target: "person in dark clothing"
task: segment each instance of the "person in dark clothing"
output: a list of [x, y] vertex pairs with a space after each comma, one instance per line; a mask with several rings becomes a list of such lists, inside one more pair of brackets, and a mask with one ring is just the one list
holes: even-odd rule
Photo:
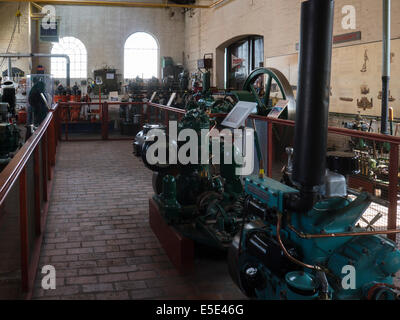
[[33, 113], [34, 123], [35, 126], [39, 126], [46, 116], [48, 112], [49, 111], [46, 103], [41, 94], [43, 93], [44, 97], [46, 92], [45, 87], [45, 83], [41, 81], [37, 81], [31, 89], [29, 95], [28, 101], [30, 105], [32, 108]]

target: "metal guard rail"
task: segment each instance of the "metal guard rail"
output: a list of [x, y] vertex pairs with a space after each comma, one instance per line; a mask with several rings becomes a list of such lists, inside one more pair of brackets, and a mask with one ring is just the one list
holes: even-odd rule
[[[57, 121], [59, 109], [56, 104], [49, 112], [38, 128], [19, 150], [0, 174], [0, 224], [4, 223], [3, 218], [7, 213], [4, 206], [8, 195], [17, 182], [19, 182], [19, 198], [17, 204], [9, 202], [18, 213], [19, 219], [21, 286], [23, 296], [26, 300], [31, 298], [36, 273], [39, 261], [41, 245], [43, 237], [43, 231], [46, 220], [52, 183], [53, 169], [55, 162], [55, 156], [57, 144], [59, 137], [59, 122]], [[33, 156], [33, 185], [28, 185], [27, 172], [27, 166], [28, 162]], [[34, 197], [34, 204], [28, 203], [29, 192], [33, 190]], [[34, 232], [33, 237], [29, 238], [29, 229], [31, 229], [29, 223], [34, 223]], [[29, 205], [32, 210], [34, 215], [33, 219], [28, 219], [28, 209]], [[42, 187], [42, 198], [41, 195], [40, 187]], [[41, 162], [39, 152], [41, 150]]]

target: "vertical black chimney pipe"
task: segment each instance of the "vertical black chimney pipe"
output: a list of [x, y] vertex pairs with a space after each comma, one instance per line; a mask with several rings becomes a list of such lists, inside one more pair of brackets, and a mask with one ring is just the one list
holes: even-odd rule
[[325, 174], [327, 135], [330, 88], [332, 41], [334, 6], [334, 0], [311, 0], [301, 3], [301, 23], [299, 69], [299, 77], [297, 94], [294, 148], [294, 157], [293, 180], [301, 186], [300, 190], [304, 197], [308, 198], [313, 192], [314, 187], [322, 184]]

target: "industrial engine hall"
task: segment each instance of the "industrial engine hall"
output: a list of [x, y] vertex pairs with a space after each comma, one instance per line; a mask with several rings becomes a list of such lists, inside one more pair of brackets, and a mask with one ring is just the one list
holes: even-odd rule
[[150, 306], [150, 316], [182, 318], [220, 316], [244, 319], [252, 314], [254, 319], [270, 300], [334, 300], [400, 300], [400, 181], [399, 158], [400, 132], [400, 0], [96, 0], [17, 0], [0, 2], [0, 300], [141, 300], [137, 307]]

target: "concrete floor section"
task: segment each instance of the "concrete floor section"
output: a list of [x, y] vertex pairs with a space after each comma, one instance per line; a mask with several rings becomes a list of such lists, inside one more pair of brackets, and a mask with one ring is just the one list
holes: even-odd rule
[[[229, 275], [225, 255], [196, 258], [194, 274], [185, 276], [179, 275], [170, 262], [148, 223], [148, 199], [153, 193], [151, 183], [151, 172], [145, 168], [141, 160], [132, 154], [132, 145], [130, 141], [114, 141], [110, 142], [97, 141], [93, 142], [65, 142], [60, 144], [57, 156], [57, 164], [46, 229], [33, 297], [35, 299], [244, 299], [244, 295], [236, 288]], [[41, 285], [43, 275], [40, 271], [44, 265], [53, 265], [56, 270], [56, 290], [44, 290]]]

